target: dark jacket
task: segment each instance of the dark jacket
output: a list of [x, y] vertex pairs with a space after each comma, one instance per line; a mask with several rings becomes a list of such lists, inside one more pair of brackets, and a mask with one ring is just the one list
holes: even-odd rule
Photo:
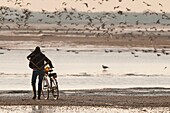
[[48, 64], [49, 64], [50, 68], [53, 68], [53, 66], [51, 62], [43, 53], [39, 51], [40, 52], [34, 51], [29, 55], [28, 54], [27, 59], [30, 61], [29, 66], [30, 68], [35, 69], [40, 69], [38, 70], [44, 69], [44, 66]]

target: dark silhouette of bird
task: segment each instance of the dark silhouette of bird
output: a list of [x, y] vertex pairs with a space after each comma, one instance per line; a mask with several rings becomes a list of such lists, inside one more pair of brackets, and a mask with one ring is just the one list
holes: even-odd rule
[[156, 22], [156, 24], [160, 24], [160, 20], [159, 18]]
[[126, 9], [127, 11], [131, 11], [131, 9], [127, 8]]
[[116, 6], [115, 5], [114, 10], [119, 8], [121, 6]]
[[26, 5], [28, 5], [26, 6], [30, 5], [32, 4], [28, 2]]
[[164, 6], [160, 3], [158, 4], [162, 7]]
[[109, 68], [108, 66], [104, 65], [102, 65], [102, 68], [105, 70]]
[[88, 9], [88, 4], [86, 3], [82, 3], [85, 4], [85, 5]]
[[157, 54], [157, 56], [161, 56], [161, 54]]
[[143, 1], [143, 3], [147, 5], [147, 6], [151, 6], [151, 5]]
[[62, 5], [66, 6], [68, 4], [65, 2], [63, 2]]
[[166, 67], [168, 66], [164, 67], [164, 70], [168, 68]]
[[123, 15], [123, 11], [119, 11], [117, 12], [119, 15]]

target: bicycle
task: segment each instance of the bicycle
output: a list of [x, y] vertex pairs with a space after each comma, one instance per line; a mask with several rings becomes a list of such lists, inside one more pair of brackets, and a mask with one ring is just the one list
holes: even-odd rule
[[53, 70], [48, 68], [47, 70], [45, 67], [45, 73], [42, 83], [42, 94], [44, 97], [44, 99], [49, 99], [49, 94], [51, 90], [53, 96], [55, 100], [59, 98], [59, 89], [57, 79], [57, 74], [56, 73], [52, 73]]

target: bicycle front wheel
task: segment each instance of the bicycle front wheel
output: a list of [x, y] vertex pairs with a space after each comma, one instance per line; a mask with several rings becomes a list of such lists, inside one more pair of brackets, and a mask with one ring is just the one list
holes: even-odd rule
[[42, 92], [44, 99], [48, 99], [49, 97], [49, 85], [48, 81], [46, 77], [44, 77], [42, 83]]
[[52, 87], [52, 94], [55, 100], [59, 98], [59, 89], [57, 80], [53, 78], [52, 81], [52, 85], [51, 83]]

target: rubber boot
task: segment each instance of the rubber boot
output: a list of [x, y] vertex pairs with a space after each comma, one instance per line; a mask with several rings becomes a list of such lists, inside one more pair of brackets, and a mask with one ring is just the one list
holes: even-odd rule
[[41, 89], [39, 89], [38, 92], [38, 100], [40, 100], [41, 94]]
[[36, 99], [36, 89], [34, 85], [33, 88], [33, 93], [34, 95], [32, 99]]

